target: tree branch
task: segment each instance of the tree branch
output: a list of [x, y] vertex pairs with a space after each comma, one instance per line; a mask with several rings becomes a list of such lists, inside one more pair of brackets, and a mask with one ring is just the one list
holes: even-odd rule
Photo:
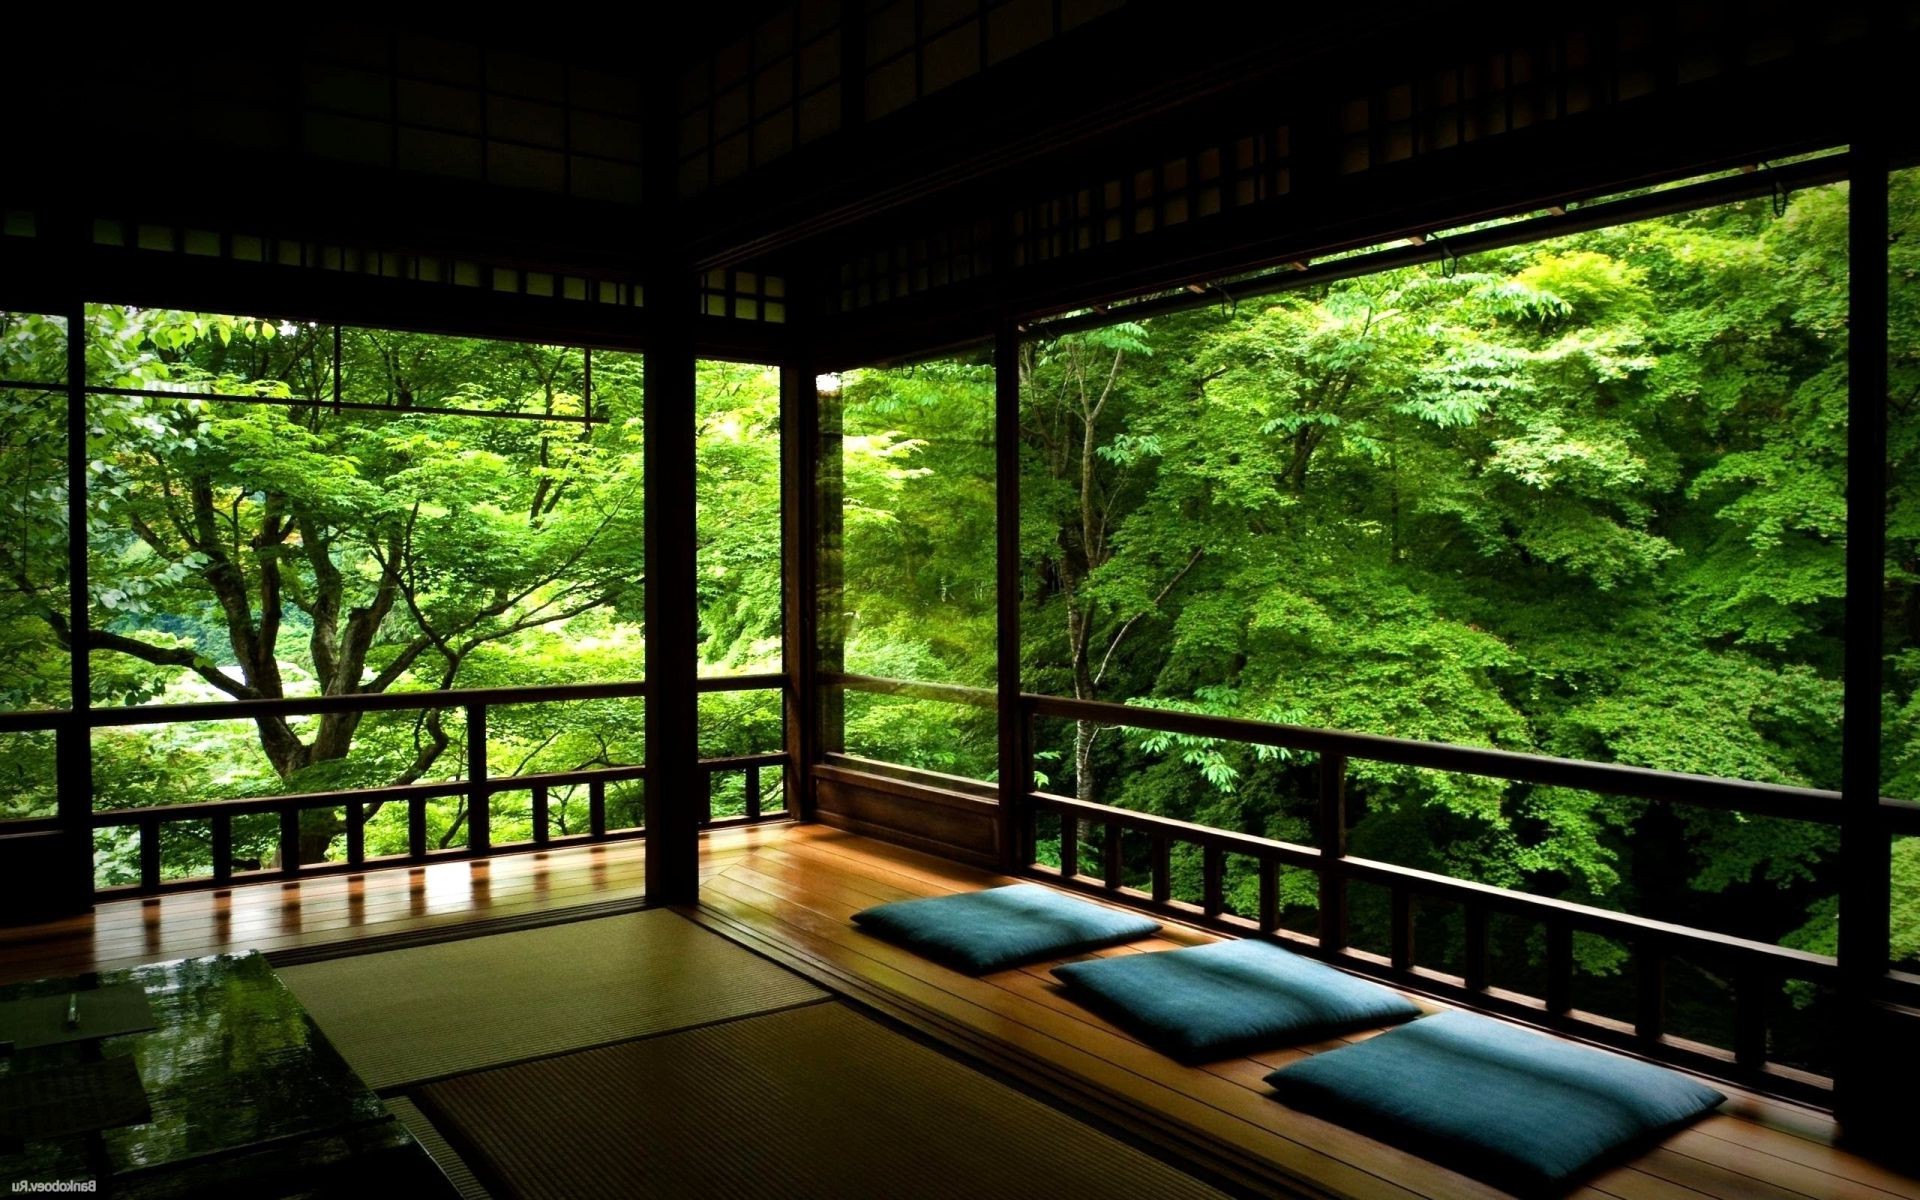
[[1185, 564], [1179, 569], [1154, 598], [1150, 605], [1131, 616], [1118, 630], [1111, 641], [1093, 678], [1096, 685], [1101, 681], [1112, 657], [1137, 621], [1147, 613], [1155, 610], [1173, 589], [1197, 563], [1204, 553], [1204, 547], [1196, 547]]
[[234, 699], [260, 699], [263, 694], [246, 683], [232, 679], [209, 660], [191, 649], [163, 647], [100, 629], [89, 629], [88, 634], [89, 649], [114, 651], [157, 665], [187, 667]]

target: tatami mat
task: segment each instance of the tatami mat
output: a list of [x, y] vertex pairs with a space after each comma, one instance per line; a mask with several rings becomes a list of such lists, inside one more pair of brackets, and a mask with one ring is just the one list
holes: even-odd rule
[[412, 1101], [401, 1097], [386, 1100], [387, 1108], [429, 1154], [463, 1200], [493, 1200], [491, 1194], [480, 1183], [466, 1163], [452, 1149], [440, 1132]]
[[663, 909], [282, 968], [279, 973], [328, 1037], [371, 1087], [384, 1088], [818, 1000], [826, 994], [795, 975]]
[[455, 1078], [422, 1089], [421, 1103], [500, 1194], [535, 1200], [589, 1197], [914, 1198], [976, 1200], [985, 1197], [1199, 1197], [1219, 1194], [1169, 1166], [836, 1003], [788, 1010]]

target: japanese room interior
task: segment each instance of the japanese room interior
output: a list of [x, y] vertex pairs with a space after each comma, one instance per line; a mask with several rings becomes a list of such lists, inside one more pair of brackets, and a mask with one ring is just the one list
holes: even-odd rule
[[1920, 90], [1920, 4], [1216, 5], [1149, 0], [745, 0], [614, 13], [40, 14], [7, 54], [0, 241], [0, 1180], [15, 1193], [157, 1197], [1016, 1196], [1920, 1200]]

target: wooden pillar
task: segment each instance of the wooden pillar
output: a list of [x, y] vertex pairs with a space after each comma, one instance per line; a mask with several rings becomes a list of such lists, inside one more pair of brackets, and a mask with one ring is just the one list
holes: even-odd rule
[[57, 814], [61, 830], [60, 868], [48, 874], [61, 881], [58, 896], [50, 898], [46, 912], [85, 912], [93, 907], [93, 840], [90, 820], [94, 790], [88, 717], [91, 688], [87, 496], [88, 484], [86, 326], [85, 304], [76, 299], [67, 309], [67, 387], [66, 506], [70, 681], [69, 715], [56, 734]]
[[1890, 838], [1879, 811], [1881, 746], [1884, 561], [1886, 507], [1888, 256], [1888, 152], [1871, 83], [1862, 99], [1862, 123], [1850, 150], [1848, 406], [1848, 456], [1842, 804], [1838, 938], [1841, 1013], [1835, 1095], [1837, 1114], [1849, 1126], [1876, 1125], [1896, 1081], [1883, 1079], [1885, 1059], [1876, 1047], [1880, 1026], [1875, 1000], [1888, 968], [1890, 900]]
[[655, 312], [657, 333], [645, 354], [644, 414], [645, 558], [645, 659], [649, 693], [646, 706], [646, 889], [650, 900], [662, 903], [692, 903], [698, 900], [698, 839], [700, 808], [697, 736], [697, 663], [695, 459], [695, 359], [691, 334], [695, 294], [688, 272], [665, 272], [649, 289], [649, 307]]
[[810, 449], [813, 457], [811, 528], [814, 583], [811, 611], [815, 623], [811, 646], [816, 657], [814, 708], [817, 752], [823, 755], [845, 751], [845, 691], [834, 681], [845, 669], [846, 608], [844, 590], [844, 480], [842, 402], [837, 375], [823, 385], [810, 377], [805, 383], [813, 399]]
[[1347, 879], [1333, 870], [1333, 861], [1346, 855], [1348, 822], [1346, 795], [1347, 759], [1342, 755], [1323, 751], [1319, 758], [1318, 779], [1319, 816], [1318, 823], [1318, 844], [1322, 858], [1319, 882], [1318, 940], [1321, 951], [1331, 954], [1347, 948], [1349, 935], [1348, 890]]
[[1021, 703], [1020, 608], [1021, 599], [1019, 429], [1020, 402], [1019, 333], [1012, 325], [1003, 325], [996, 333], [994, 349], [995, 385], [997, 646], [999, 808], [996, 839], [1001, 868], [1010, 873], [1020, 868], [1023, 816], [1032, 779], [1029, 723]]
[[783, 658], [785, 678], [784, 719], [785, 747], [788, 757], [785, 792], [787, 810], [798, 819], [812, 820], [814, 809], [810, 770], [821, 754], [821, 724], [819, 716], [823, 698], [819, 684], [820, 648], [818, 639], [819, 573], [817, 470], [820, 424], [817, 372], [810, 355], [803, 352], [789, 358], [781, 368], [781, 407]]

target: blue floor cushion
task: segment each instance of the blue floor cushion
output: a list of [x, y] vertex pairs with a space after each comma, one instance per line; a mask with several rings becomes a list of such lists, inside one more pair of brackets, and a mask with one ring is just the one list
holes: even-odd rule
[[1068, 896], [1037, 884], [1020, 884], [966, 893], [888, 903], [856, 913], [852, 919], [865, 930], [905, 946], [929, 958], [971, 973], [983, 973], [1031, 962], [1062, 957], [1153, 935], [1162, 928], [1157, 922]]
[[1265, 1047], [1285, 1045], [1416, 1018], [1421, 1010], [1401, 995], [1261, 940], [1229, 940], [1185, 949], [1119, 956], [1056, 966], [1053, 971], [1076, 997], [1164, 1052], [1189, 1062], [1216, 1059]]
[[1711, 1110], [1726, 1099], [1721, 1093], [1672, 1071], [1466, 1013], [1450, 1011], [1283, 1068], [1267, 1077], [1282, 1102], [1402, 1147], [1436, 1162], [1525, 1196], [1557, 1194], [1597, 1166]]

